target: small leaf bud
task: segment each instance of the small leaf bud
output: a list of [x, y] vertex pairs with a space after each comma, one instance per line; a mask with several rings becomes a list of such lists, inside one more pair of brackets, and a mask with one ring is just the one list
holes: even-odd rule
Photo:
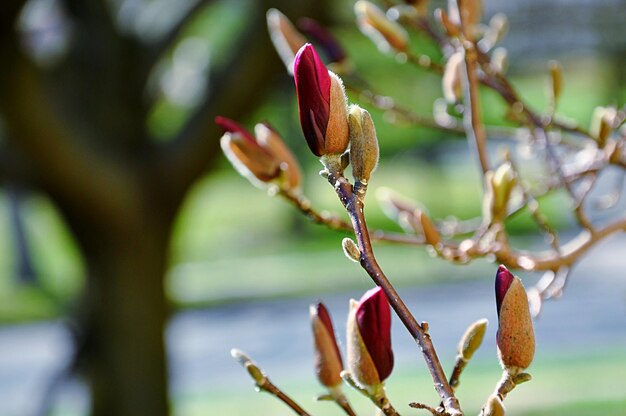
[[349, 259], [353, 261], [358, 263], [360, 262], [361, 254], [360, 250], [354, 241], [350, 238], [344, 238], [342, 241], [342, 246], [345, 256]]
[[553, 60], [549, 62], [549, 68], [551, 80], [552, 93], [553, 101], [557, 103], [561, 95], [563, 87], [563, 79], [562, 70], [560, 64], [556, 61]]
[[482, 319], [475, 322], [470, 326], [468, 328], [461, 339], [458, 348], [458, 355], [462, 357], [466, 361], [470, 360], [475, 352], [480, 346], [482, 343], [488, 322], [486, 319]]
[[492, 213], [494, 219], [502, 220], [506, 217], [508, 210], [508, 204], [513, 190], [517, 183], [516, 175], [510, 162], [505, 162], [497, 168], [491, 180], [491, 184], [493, 192]]

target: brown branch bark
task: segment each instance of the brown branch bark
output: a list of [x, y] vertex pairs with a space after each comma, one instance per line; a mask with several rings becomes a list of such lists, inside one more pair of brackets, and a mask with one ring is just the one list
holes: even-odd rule
[[351, 219], [357, 243], [361, 252], [361, 267], [365, 270], [375, 283], [383, 289], [391, 306], [419, 346], [433, 380], [435, 389], [440, 397], [449, 415], [462, 415], [459, 402], [455, 396], [442, 367], [429, 334], [416, 320], [403, 301], [378, 264], [374, 255], [365, 219], [362, 195], [347, 181], [345, 177], [330, 173], [328, 180], [335, 190], [340, 200], [346, 209]]

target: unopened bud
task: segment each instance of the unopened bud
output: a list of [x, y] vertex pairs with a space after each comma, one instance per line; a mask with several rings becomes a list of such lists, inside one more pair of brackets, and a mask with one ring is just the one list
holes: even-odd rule
[[296, 29], [288, 18], [277, 9], [269, 9], [266, 14], [268, 29], [273, 44], [279, 56], [285, 65], [289, 73], [294, 74], [293, 65], [295, 56], [297, 52], [306, 42], [306, 38]]
[[444, 73], [442, 79], [442, 88], [444, 97], [449, 104], [454, 104], [460, 101], [463, 95], [463, 86], [462, 82], [463, 76], [464, 53], [461, 51], [457, 51], [449, 57], [444, 69]]
[[302, 175], [299, 164], [293, 154], [286, 145], [280, 135], [267, 123], [260, 123], [255, 126], [255, 136], [257, 141], [263, 148], [268, 150], [280, 164], [279, 167], [283, 175], [282, 180], [279, 184], [282, 189], [297, 190], [300, 188]]
[[310, 315], [314, 339], [315, 364], [316, 374], [321, 384], [328, 388], [334, 388], [341, 384], [341, 380], [340, 374], [343, 369], [343, 364], [335, 336], [334, 330], [330, 316], [326, 307], [321, 302], [310, 306]]
[[613, 131], [615, 122], [617, 115], [617, 110], [612, 107], [599, 107], [595, 107], [592, 117], [590, 129], [590, 135], [597, 141], [600, 148], [604, 147], [607, 139]]
[[347, 324], [347, 367], [352, 377], [358, 384], [367, 389], [376, 389], [390, 374], [393, 368], [394, 359], [391, 344], [391, 312], [386, 296], [379, 286], [366, 292], [359, 301], [351, 300]]
[[358, 263], [360, 262], [361, 254], [360, 250], [354, 241], [350, 238], [344, 238], [342, 241], [342, 246], [345, 256], [349, 259], [353, 261]]
[[563, 81], [562, 70], [560, 64], [556, 61], [553, 60], [549, 62], [549, 67], [551, 80], [552, 94], [554, 103], [558, 102], [562, 92], [563, 85]]
[[482, 343], [488, 322], [486, 319], [482, 319], [475, 322], [470, 326], [467, 329], [460, 341], [458, 348], [458, 355], [462, 357], [466, 361], [470, 360], [477, 349], [479, 348]]
[[416, 210], [415, 214], [419, 220], [420, 224], [424, 237], [426, 243], [434, 247], [436, 247], [441, 241], [441, 236], [438, 230], [429, 217], [424, 211], [420, 210]]
[[350, 109], [348, 117], [349, 132], [350, 138], [350, 160], [352, 167], [352, 171], [355, 181], [367, 183], [371, 174], [375, 169], [377, 165], [379, 156], [379, 146], [374, 125], [369, 112], [354, 104]]
[[505, 162], [498, 167], [491, 180], [491, 185], [493, 190], [492, 213], [494, 219], [501, 220], [505, 218], [507, 214], [508, 203], [513, 189], [516, 185], [517, 181], [515, 173], [510, 162]]
[[382, 52], [386, 52], [392, 49], [399, 52], [406, 51], [408, 44], [408, 35], [405, 29], [396, 22], [389, 19], [385, 13], [371, 2], [364, 0], [360, 0], [355, 3], [354, 8], [359, 29], [375, 43]]
[[502, 402], [498, 396], [494, 394], [494, 395], [490, 396], [482, 411], [481, 416], [505, 416], [505, 410], [504, 406]]
[[535, 350], [535, 342], [534, 331], [529, 309], [529, 304], [525, 289], [519, 278], [512, 275], [502, 264], [498, 269], [496, 276], [496, 301], [499, 323], [496, 340], [498, 352], [502, 367], [510, 374], [514, 376], [530, 365], [533, 359]]
[[242, 351], [237, 349], [231, 349], [230, 353], [232, 357], [242, 365], [248, 372], [251, 377], [257, 385], [261, 385], [265, 383], [267, 379], [266, 375], [262, 371], [251, 359], [249, 356]]
[[335, 156], [337, 160], [337, 167], [341, 164], [339, 159], [349, 145], [349, 135], [347, 119], [347, 111], [345, 91], [341, 79], [327, 69], [311, 44], [307, 44], [298, 51], [294, 63], [294, 75], [301, 126], [308, 145], [312, 152], [319, 157], [330, 155]]

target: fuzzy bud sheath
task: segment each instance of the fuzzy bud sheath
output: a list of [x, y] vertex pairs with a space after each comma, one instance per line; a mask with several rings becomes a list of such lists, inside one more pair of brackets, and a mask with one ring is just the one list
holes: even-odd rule
[[499, 323], [497, 334], [497, 348], [502, 367], [511, 375], [516, 375], [531, 364], [535, 350], [535, 342], [534, 331], [530, 313], [527, 295], [520, 279], [512, 275], [502, 264], [498, 269], [496, 277], [496, 300]]
[[352, 166], [352, 172], [355, 180], [367, 183], [371, 174], [375, 169], [377, 165], [379, 157], [379, 147], [375, 129], [370, 113], [356, 105], [351, 105], [348, 117], [348, 122], [350, 134], [350, 162]]
[[343, 369], [343, 364], [342, 360], [335, 336], [331, 319], [327, 309], [322, 303], [318, 303], [310, 306], [310, 313], [314, 342], [316, 375], [321, 384], [328, 388], [334, 388], [343, 382], [340, 374]]
[[355, 381], [365, 388], [372, 390], [381, 384], [392, 372], [394, 360], [391, 345], [391, 312], [386, 296], [381, 288], [377, 287], [366, 292], [359, 301], [351, 300], [347, 326], [347, 353], [348, 369]]

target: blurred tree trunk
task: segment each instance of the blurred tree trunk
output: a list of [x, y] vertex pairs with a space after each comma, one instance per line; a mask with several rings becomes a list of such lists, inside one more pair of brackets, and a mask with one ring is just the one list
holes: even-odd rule
[[203, 3], [198, 2], [162, 41], [150, 46], [120, 31], [111, 11], [111, 2], [60, 0], [72, 27], [70, 48], [61, 62], [51, 68], [38, 65], [24, 50], [24, 40], [16, 31], [18, 16], [24, 5], [24, 0], [3, 0], [0, 4], [0, 125], [7, 140], [0, 140], [0, 179], [24, 183], [49, 195], [61, 212], [77, 241], [86, 265], [86, 288], [79, 319], [83, 324], [79, 359], [85, 372], [91, 392], [92, 414], [96, 416], [161, 416], [169, 413], [164, 331], [168, 310], [163, 284], [166, 267], [171, 226], [188, 188], [209, 168], [219, 149], [219, 133], [212, 119], [219, 114], [238, 119], [255, 107], [271, 80], [283, 69], [266, 36], [264, 11], [270, 6], [281, 8], [289, 15], [317, 15], [323, 5], [313, 0], [294, 3], [287, 0], [253, 2], [241, 14], [251, 16], [250, 23], [233, 40], [224, 65], [211, 72], [209, 93], [175, 137], [164, 144], [152, 139], [145, 126], [152, 103], [147, 101], [145, 87], [152, 68], [180, 34], [185, 22], [195, 14]]

